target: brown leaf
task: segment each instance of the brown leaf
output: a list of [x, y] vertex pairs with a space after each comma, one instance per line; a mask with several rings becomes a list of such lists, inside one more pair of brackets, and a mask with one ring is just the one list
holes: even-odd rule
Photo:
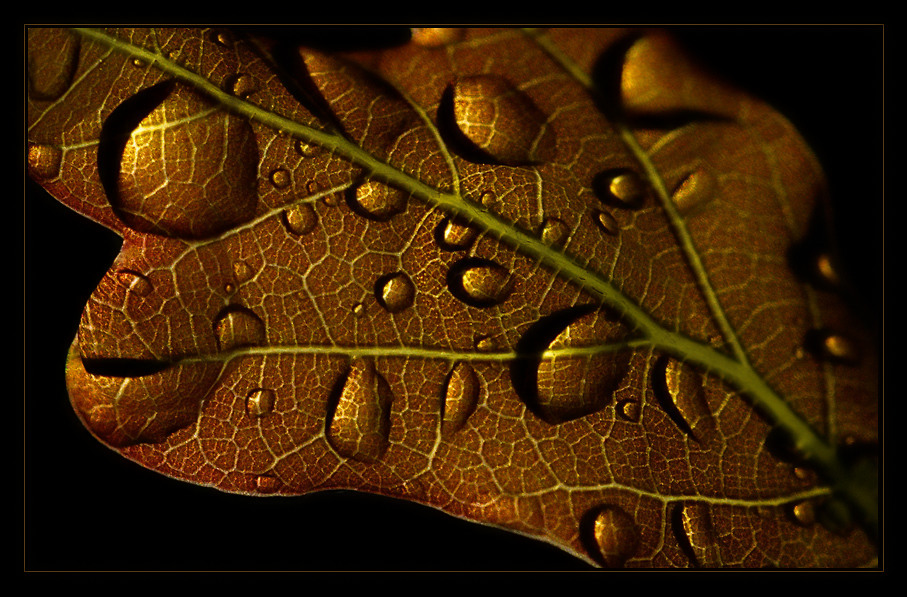
[[[747, 371], [757, 371], [819, 435], [877, 443], [872, 345], [856, 338], [859, 332], [835, 297], [796, 273], [787, 259], [810, 229], [813, 200], [825, 192], [819, 169], [788, 123], [758, 101], [695, 73], [657, 32], [607, 31], [468, 31], [441, 49], [417, 36], [411, 45], [347, 56], [302, 49], [286, 88], [246, 42], [219, 32], [137, 30], [123, 35], [244, 100], [235, 104], [185, 77], [175, 82], [146, 64], [154, 54], [111, 52], [95, 40], [35, 36], [30, 106], [30, 172], [60, 200], [123, 235], [123, 249], [85, 307], [68, 374], [72, 400], [90, 431], [131, 459], [171, 476], [239, 493], [294, 494], [330, 488], [352, 488], [434, 505], [454, 514], [542, 538], [599, 566], [853, 566], [871, 563], [876, 550], [858, 529], [840, 537], [809, 517], [831, 494], [820, 477], [796, 474], [791, 462], [768, 449], [772, 429], [791, 429], [762, 403]], [[604, 76], [591, 88], [566, 68], [569, 63]], [[588, 356], [534, 357], [544, 349], [592, 351]], [[620, 63], [620, 105], [605, 84]], [[846, 496], [846, 486], [820, 460], [819, 469]], [[311, 135], [269, 115], [313, 127]], [[334, 144], [340, 130], [354, 145]], [[469, 217], [479, 234], [463, 233]]]

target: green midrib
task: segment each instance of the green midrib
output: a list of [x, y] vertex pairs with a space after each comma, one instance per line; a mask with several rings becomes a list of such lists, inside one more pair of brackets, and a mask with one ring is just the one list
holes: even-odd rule
[[650, 346], [700, 367], [720, 377], [747, 397], [756, 409], [776, 427], [784, 429], [793, 440], [795, 449], [813, 463], [829, 482], [844, 492], [873, 525], [876, 519], [877, 505], [863, 488], [850, 484], [833, 448], [774, 391], [743, 358], [738, 360], [686, 336], [662, 327], [642, 308], [612, 285], [597, 272], [588, 269], [568, 255], [498, 217], [481, 206], [467, 201], [460, 195], [440, 191], [377, 159], [346, 138], [312, 128], [265, 110], [226, 92], [206, 78], [177, 64], [158, 53], [136, 46], [99, 30], [76, 28], [80, 34], [152, 65], [199, 90], [235, 113], [319, 146], [347, 159], [370, 172], [373, 177], [406, 190], [427, 203], [463, 218], [527, 256], [550, 268], [560, 276], [572, 281], [599, 298], [603, 303], [620, 312]]

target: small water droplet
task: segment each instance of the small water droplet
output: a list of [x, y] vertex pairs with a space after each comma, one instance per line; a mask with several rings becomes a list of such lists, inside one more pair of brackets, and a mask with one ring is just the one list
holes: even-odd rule
[[239, 347], [260, 345], [265, 339], [265, 327], [263, 322], [253, 311], [238, 305], [230, 305], [221, 311], [214, 323], [214, 332], [221, 351], [228, 351]]
[[640, 421], [641, 411], [640, 403], [635, 400], [623, 400], [618, 405], [618, 412], [622, 419], [632, 422], [636, 422]]
[[307, 203], [302, 203], [295, 205], [284, 211], [283, 216], [284, 223], [288, 230], [295, 235], [301, 236], [310, 232], [315, 229], [318, 221], [318, 217], [312, 205]]
[[273, 409], [275, 401], [275, 391], [268, 389], [259, 388], [252, 391], [247, 395], [246, 404], [246, 409], [249, 415], [256, 417], [260, 417], [270, 413]]
[[831, 258], [828, 254], [820, 254], [816, 260], [816, 268], [819, 275], [824, 282], [833, 286], [840, 283], [840, 279], [837, 271]]
[[514, 281], [509, 271], [502, 266], [492, 261], [478, 258], [466, 258], [453, 265], [448, 274], [448, 288], [457, 298], [474, 307], [485, 308], [501, 304], [507, 299], [514, 287]]
[[258, 475], [255, 480], [255, 487], [258, 492], [264, 494], [268, 494], [275, 493], [280, 488], [281, 484], [280, 480], [276, 477], [271, 475]]
[[28, 151], [28, 164], [30, 173], [35, 177], [41, 180], [50, 180], [56, 178], [59, 174], [61, 170], [63, 153], [61, 149], [53, 146], [45, 145], [29, 144]]
[[813, 470], [805, 467], [797, 466], [793, 468], [793, 473], [796, 478], [803, 481], [811, 481], [815, 480], [816, 475]]
[[613, 215], [609, 212], [601, 210], [596, 210], [593, 215], [595, 221], [598, 226], [607, 233], [611, 235], [616, 235], [619, 231], [619, 224]]
[[592, 551], [591, 555], [607, 568], [623, 568], [627, 560], [635, 554], [640, 544], [640, 532], [634, 519], [621, 507], [614, 505], [608, 505], [597, 508], [593, 513], [591, 517], [587, 517], [589, 528], [583, 531], [592, 540], [587, 540]]
[[353, 313], [356, 317], [361, 317], [365, 315], [366, 311], [364, 304], [360, 302], [355, 304], [352, 309]]
[[460, 133], [480, 152], [498, 163], [510, 165], [523, 165], [548, 161], [554, 158], [556, 147], [554, 132], [547, 124], [547, 117], [525, 93], [513, 87], [504, 77], [493, 75], [478, 75], [458, 79], [452, 86], [452, 119]]
[[684, 503], [676, 505], [672, 512], [672, 526], [675, 536], [696, 567], [714, 568], [721, 567], [721, 558], [718, 538], [712, 522], [709, 506], [702, 503]]
[[120, 270], [117, 274], [117, 281], [132, 293], [139, 296], [147, 296], [152, 292], [153, 288], [151, 281], [145, 276], [137, 272], [130, 270]]
[[28, 95], [31, 99], [44, 101], [57, 99], [70, 88], [77, 70], [79, 60], [81, 37], [68, 29], [62, 28], [29, 28], [27, 30], [27, 75]]
[[284, 168], [277, 168], [271, 173], [270, 178], [271, 182], [275, 188], [280, 189], [287, 188], [291, 182], [291, 174]]
[[858, 363], [861, 356], [856, 344], [852, 339], [841, 333], [830, 330], [814, 330], [807, 334], [806, 341], [806, 347], [811, 352], [826, 360], [837, 363], [852, 365]]
[[236, 288], [236, 286], [232, 283], [227, 282], [224, 286], [224, 292], [227, 294], [231, 294], [235, 292]]
[[389, 384], [376, 370], [371, 360], [357, 359], [352, 362], [350, 370], [343, 380], [335, 404], [328, 416], [327, 436], [330, 443], [338, 453], [342, 456], [369, 463], [380, 459], [389, 446], [390, 424], [390, 411], [393, 398]]
[[448, 437], [462, 428], [477, 406], [481, 386], [477, 375], [472, 366], [467, 363], [458, 363], [447, 377], [444, 393], [443, 412], [441, 431], [443, 436]]
[[491, 191], [483, 191], [479, 197], [479, 203], [490, 210], [493, 207], [497, 200], [496, 194]]
[[378, 301], [386, 310], [392, 313], [396, 313], [406, 309], [413, 304], [415, 296], [415, 287], [409, 277], [404, 272], [397, 272], [380, 277], [377, 281], [375, 287], [375, 294]]
[[717, 182], [711, 172], [703, 168], [699, 168], [688, 175], [677, 187], [672, 194], [672, 199], [679, 213], [685, 217], [689, 217], [698, 213], [716, 197]]
[[419, 27], [411, 29], [411, 38], [412, 42], [420, 46], [433, 48], [450, 44], [460, 40], [463, 36], [463, 29], [454, 27], [432, 28], [420, 28]]
[[231, 33], [227, 30], [219, 30], [212, 32], [211, 38], [217, 45], [228, 48], [233, 45], [233, 38]]
[[478, 235], [478, 231], [472, 227], [462, 223], [455, 219], [451, 218], [444, 218], [437, 227], [435, 234], [435, 239], [441, 248], [452, 251], [468, 249], [474, 242]]
[[146, 65], [145, 61], [139, 58], [134, 58], [132, 61], [133, 66], [137, 67], [138, 68], [145, 67]]
[[259, 85], [254, 76], [246, 74], [239, 74], [232, 79], [230, 86], [231, 92], [238, 97], [245, 99], [247, 98], [259, 90]]
[[489, 335], [481, 335], [476, 337], [474, 342], [476, 349], [480, 352], [495, 352], [500, 348], [501, 344], [497, 336]]
[[543, 221], [540, 233], [542, 241], [553, 246], [562, 246], [568, 237], [570, 230], [567, 224], [558, 218], [548, 218]]
[[251, 279], [253, 272], [252, 268], [244, 261], [235, 261], [233, 264], [234, 278], [236, 282], [241, 284]]
[[307, 142], [301, 139], [297, 139], [294, 144], [294, 148], [299, 155], [303, 157], [313, 157], [320, 152], [320, 146]]
[[806, 500], [789, 505], [789, 512], [794, 521], [801, 526], [807, 527], [813, 525], [816, 521], [816, 510], [813, 502], [809, 500]]
[[619, 207], [632, 208], [638, 208], [643, 204], [647, 191], [647, 186], [639, 174], [634, 171], [625, 169], [603, 171], [594, 177], [592, 185], [596, 194], [602, 201]]
[[375, 221], [385, 221], [405, 210], [408, 197], [408, 193], [379, 181], [367, 181], [355, 187], [351, 197], [352, 201], [351, 206], [357, 213]]
[[676, 359], [664, 356], [657, 361], [653, 371], [653, 389], [661, 407], [682, 431], [694, 439], [701, 442], [711, 437], [717, 430], [716, 424], [707, 402], [701, 373], [696, 369]]

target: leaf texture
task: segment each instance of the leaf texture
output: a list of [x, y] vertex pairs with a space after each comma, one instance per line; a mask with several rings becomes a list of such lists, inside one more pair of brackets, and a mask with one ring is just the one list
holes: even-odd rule
[[616, 30], [418, 30], [409, 43], [382, 50], [345, 53], [281, 46], [222, 30], [29, 31], [29, 170], [58, 200], [123, 236], [122, 250], [87, 302], [67, 366], [67, 386], [75, 409], [90, 432], [131, 460], [172, 477], [242, 495], [295, 495], [330, 489], [354, 489], [434, 506], [450, 514], [545, 540], [597, 567], [857, 567], [875, 563], [873, 496], [872, 459], [846, 460], [850, 451], [879, 443], [874, 348], [838, 297], [828, 261], [808, 243], [826, 187], [816, 161], [788, 122], [764, 104], [696, 70], [661, 31]]

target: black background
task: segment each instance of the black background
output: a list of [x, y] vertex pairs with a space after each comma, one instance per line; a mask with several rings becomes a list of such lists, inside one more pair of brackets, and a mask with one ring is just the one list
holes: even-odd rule
[[[450, 517], [435, 510], [373, 496], [334, 491], [295, 498], [265, 499], [231, 495], [173, 480], [135, 465], [93, 439], [81, 425], [69, 405], [63, 375], [65, 356], [86, 301], [119, 249], [118, 237], [57, 203], [28, 180], [24, 190], [24, 486], [23, 501], [24, 569], [34, 570], [583, 570], [586, 565], [549, 545]], [[882, 285], [882, 34], [882, 27], [710, 26], [680, 28], [679, 37], [711, 68], [774, 106], [796, 124], [827, 170], [836, 210], [841, 250], [870, 324], [880, 329]]]

